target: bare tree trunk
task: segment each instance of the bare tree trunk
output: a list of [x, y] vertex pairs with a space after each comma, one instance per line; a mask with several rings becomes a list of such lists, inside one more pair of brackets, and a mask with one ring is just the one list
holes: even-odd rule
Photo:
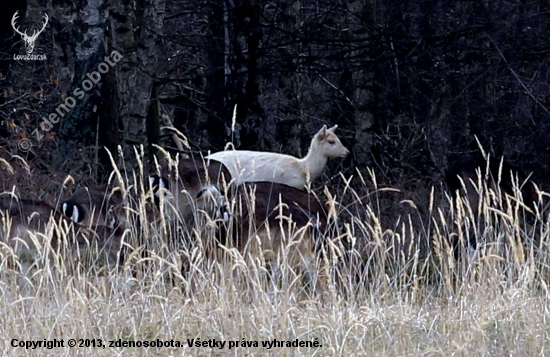
[[[105, 5], [104, 0], [94, 0], [90, 1], [79, 1], [76, 5], [80, 10], [76, 16], [67, 16], [65, 8], [54, 8], [50, 16], [57, 21], [50, 21], [51, 31], [55, 34], [57, 51], [53, 52], [54, 60], [59, 66], [57, 74], [61, 79], [60, 87], [63, 101], [63, 92], [68, 98], [73, 97], [75, 104], [59, 121], [59, 156], [74, 160], [78, 152], [75, 147], [88, 147], [96, 144], [99, 109], [105, 105], [105, 101], [101, 95], [102, 85], [109, 74], [103, 75], [98, 72], [98, 65], [103, 62], [106, 54], [104, 39], [105, 30], [108, 20], [107, 13], [104, 9]], [[86, 87], [82, 86], [86, 80]], [[97, 167], [96, 162], [92, 166]]]
[[113, 42], [113, 47], [121, 52], [124, 57], [117, 72], [118, 119], [121, 124], [121, 142], [125, 166], [129, 168], [135, 168], [136, 164], [133, 145], [148, 145], [147, 134], [147, 120], [153, 84], [153, 77], [156, 72], [158, 53], [157, 42], [162, 31], [164, 15], [164, 1], [158, 0], [140, 0], [135, 3], [137, 8], [133, 10], [129, 3], [118, 1], [113, 4], [112, 9], [111, 35]]
[[225, 74], [227, 66], [226, 57], [227, 48], [225, 41], [227, 29], [224, 23], [226, 16], [224, 6], [225, 2], [208, 1], [206, 6], [210, 7], [208, 12], [207, 10], [209, 37], [209, 45], [207, 49], [207, 59], [208, 63], [206, 93], [208, 113], [208, 120], [204, 128], [208, 135], [208, 141], [210, 145], [217, 142], [224, 142], [226, 131], [226, 125], [224, 121], [225, 116], [226, 96], [227, 87]]

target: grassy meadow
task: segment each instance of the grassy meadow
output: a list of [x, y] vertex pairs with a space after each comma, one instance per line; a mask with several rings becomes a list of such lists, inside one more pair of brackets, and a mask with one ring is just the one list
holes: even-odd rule
[[[527, 213], [520, 197], [506, 197], [485, 187], [478, 187], [482, 197], [478, 211], [462, 201], [454, 203], [441, 187], [425, 190], [422, 203], [402, 197], [397, 190], [378, 187], [374, 175], [363, 178], [360, 174], [341, 186], [315, 190], [329, 212], [330, 223], [326, 232], [317, 232], [324, 243], [319, 249], [318, 271], [304, 280], [289, 268], [285, 254], [269, 264], [260, 257], [242, 254], [232, 247], [215, 247], [215, 223], [202, 216], [192, 225], [179, 219], [169, 220], [160, 216], [151, 219], [150, 195], [143, 172], [115, 172], [111, 180], [123, 190], [127, 205], [122, 253], [125, 261], [120, 265], [95, 242], [77, 250], [70, 242], [70, 231], [64, 232], [68, 243], [53, 251], [46, 242], [57, 228], [54, 223], [38, 241], [35, 254], [23, 256], [4, 242], [0, 247], [0, 349], [5, 356], [455, 356], [550, 356], [550, 310], [548, 285], [550, 274], [548, 247], [550, 224], [543, 191], [537, 212]], [[27, 349], [11, 346], [22, 341], [47, 341], [64, 340], [64, 347]], [[453, 241], [467, 242], [472, 235], [482, 242], [474, 252], [463, 246], [457, 254], [452, 251]], [[16, 181], [17, 169], [2, 162], [3, 176]], [[143, 346], [144, 341], [168, 341], [171, 346]], [[312, 288], [317, 278], [324, 282], [327, 290], [320, 292]], [[45, 192], [43, 197], [57, 203], [59, 192]], [[78, 347], [68, 347], [69, 339], [75, 339]], [[2, 215], [4, 231], [10, 220]], [[142, 347], [127, 347], [139, 342]], [[28, 195], [20, 188], [19, 195]]]

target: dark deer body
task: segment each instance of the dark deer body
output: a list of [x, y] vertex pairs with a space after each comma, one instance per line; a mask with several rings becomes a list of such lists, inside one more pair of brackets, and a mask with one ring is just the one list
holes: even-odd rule
[[476, 189], [479, 189], [479, 176], [488, 189], [492, 190], [496, 193], [501, 193], [503, 208], [506, 208], [506, 195], [515, 197], [514, 184], [518, 187], [523, 201], [526, 206], [533, 209], [538, 199], [538, 195], [532, 182], [516, 167], [503, 160], [492, 158], [488, 162], [481, 157], [473, 156], [460, 159], [448, 168], [445, 174], [445, 179], [448, 186], [455, 198], [459, 194], [466, 199], [473, 211], [477, 214], [477, 209], [479, 205], [479, 195]]
[[[202, 201], [202, 195], [206, 193], [211, 193], [209, 188], [213, 185], [223, 192], [224, 188], [228, 186], [231, 179], [231, 175], [225, 166], [220, 162], [213, 160], [204, 160], [201, 158], [190, 158], [180, 160], [176, 168], [169, 165], [162, 167], [160, 174], [152, 175], [150, 179], [156, 204], [160, 198], [165, 192], [167, 201], [165, 204], [172, 205], [175, 210], [186, 219], [193, 218], [196, 209], [197, 197]], [[167, 207], [169, 211], [171, 207]]]
[[82, 187], [77, 190], [66, 200], [61, 204], [62, 212], [70, 219], [79, 224], [92, 227], [105, 226], [115, 229], [119, 224], [119, 217], [122, 206], [122, 198], [120, 192], [116, 192], [111, 194], [107, 188], [99, 187]]
[[[238, 248], [243, 249], [253, 235], [264, 234], [263, 230], [269, 229], [274, 236], [281, 234], [280, 228], [281, 219], [284, 227], [290, 221], [299, 229], [308, 225], [322, 231], [326, 225], [326, 213], [320, 201], [310, 193], [282, 184], [267, 182], [256, 182], [240, 185], [237, 190], [235, 204], [233, 208], [233, 213], [238, 223], [234, 240]], [[266, 242], [265, 246], [272, 246], [274, 251], [278, 251], [279, 241]]]
[[[491, 158], [487, 161], [481, 157], [473, 156], [460, 159], [448, 168], [445, 175], [446, 182], [453, 195], [456, 208], [463, 212], [463, 218], [470, 220], [470, 229], [462, 230], [467, 236], [464, 243], [470, 248], [476, 248], [486, 226], [486, 217], [483, 216], [484, 212], [492, 212], [482, 209], [487, 206], [505, 212], [517, 206], [515, 202], [524, 203], [518, 207], [527, 207], [533, 213], [538, 201], [538, 194], [534, 183], [516, 167], [501, 159]], [[454, 237], [451, 242], [455, 258], [458, 259], [460, 249], [459, 238]], [[459, 204], [462, 201], [464, 205]]]
[[97, 244], [100, 249], [112, 254], [111, 250], [117, 250], [120, 245], [120, 232], [114, 232], [111, 228], [104, 226], [98, 226], [91, 230], [72, 221], [46, 202], [22, 199], [16, 200], [10, 197], [4, 197], [0, 202], [0, 216], [1, 220], [0, 233], [2, 240], [20, 254], [25, 255], [31, 255], [35, 252], [41, 250], [47, 243], [54, 250], [65, 244], [83, 249], [87, 249], [91, 244]]
[[[38, 233], [45, 234], [51, 218], [53, 223], [62, 222], [66, 219], [57, 210], [45, 202], [41, 201], [27, 200], [22, 199], [17, 200], [5, 196], [0, 204], [2, 213], [2, 237], [4, 241], [12, 246], [20, 245], [24, 249], [33, 250], [38, 242], [41, 245], [45, 243], [40, 241], [34, 242], [30, 236]], [[50, 242], [52, 248], [56, 249], [58, 245], [58, 236], [54, 235]]]
[[286, 260], [291, 268], [297, 271], [311, 272], [316, 260], [316, 248], [322, 241], [322, 236], [327, 224], [327, 215], [321, 202], [312, 194], [296, 188], [281, 184], [269, 182], [256, 182], [240, 185], [237, 189], [234, 197], [231, 201], [232, 220], [228, 231], [224, 232], [227, 236], [221, 239], [221, 243], [233, 245], [245, 255], [249, 254], [254, 257], [262, 257], [268, 261], [286, 255]]

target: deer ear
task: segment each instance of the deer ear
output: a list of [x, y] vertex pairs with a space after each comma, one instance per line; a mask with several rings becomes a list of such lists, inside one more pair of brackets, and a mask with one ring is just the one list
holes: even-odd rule
[[338, 125], [334, 125], [334, 126], [328, 129], [328, 131], [333, 132], [333, 134], [338, 127]]
[[319, 136], [323, 138], [324, 137], [326, 136], [327, 127], [328, 126], [324, 125], [323, 126], [318, 133]]

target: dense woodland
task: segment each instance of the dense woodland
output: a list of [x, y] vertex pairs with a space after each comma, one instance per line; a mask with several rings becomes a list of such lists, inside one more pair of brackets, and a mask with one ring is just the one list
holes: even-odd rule
[[[550, 5], [545, 1], [446, 1], [420, 0], [408, 2], [319, 0], [275, 1], [165, 1], [153, 0], [119, 1], [54, 1], [28, 0], [5, 3], [0, 18], [0, 108], [2, 156], [20, 155], [30, 162], [34, 173], [63, 179], [68, 174], [83, 180], [103, 182], [112, 165], [103, 147], [109, 148], [118, 164], [134, 167], [134, 145], [143, 144], [146, 156], [155, 153], [154, 143], [175, 151], [172, 130], [160, 129], [172, 125], [186, 138], [192, 153], [222, 150], [230, 140], [237, 148], [280, 152], [300, 156], [306, 153], [311, 137], [323, 124], [340, 126], [337, 133], [351, 153], [344, 161], [334, 160], [316, 185], [338, 186], [343, 178], [361, 172], [368, 181], [367, 167], [373, 169], [378, 185], [400, 189], [399, 199], [408, 198], [425, 203], [431, 186], [439, 184], [442, 172], [453, 160], [478, 151], [477, 139], [492, 156], [503, 156], [526, 172], [530, 172], [542, 188], [550, 188], [550, 139], [548, 135], [550, 123]], [[40, 28], [47, 13], [50, 22], [37, 39], [34, 54], [47, 54], [46, 61], [15, 61], [14, 55], [25, 54], [25, 44], [11, 26], [12, 15], [19, 10], [18, 26], [29, 33]], [[122, 56], [88, 91], [74, 92], [115, 50]], [[37, 141], [33, 132], [72, 95], [75, 105]], [[27, 137], [33, 144], [31, 151], [21, 151], [17, 143]], [[236, 105], [236, 121], [231, 122]]]

